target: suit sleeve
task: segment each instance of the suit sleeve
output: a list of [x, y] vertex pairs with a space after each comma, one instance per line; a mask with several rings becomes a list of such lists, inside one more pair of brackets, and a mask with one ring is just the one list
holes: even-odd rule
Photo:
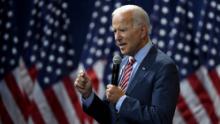
[[112, 124], [112, 117], [111, 110], [107, 102], [108, 101], [103, 101], [99, 98], [98, 97], [97, 95], [94, 95], [94, 98], [92, 103], [89, 107], [83, 106], [83, 110], [89, 115], [93, 117], [97, 121], [101, 124]]
[[140, 101], [138, 99], [134, 98], [128, 96], [124, 101], [119, 112], [120, 116], [121, 116], [131, 122], [142, 124], [147, 124], [145, 123], [152, 124], [170, 124], [172, 123], [172, 119], [174, 114], [177, 101], [179, 93], [179, 78], [177, 69], [175, 65], [173, 64], [167, 64], [159, 68], [158, 70], [155, 74], [154, 80], [152, 81], [153, 85], [152, 100], [150, 104], [151, 105], [141, 105]]

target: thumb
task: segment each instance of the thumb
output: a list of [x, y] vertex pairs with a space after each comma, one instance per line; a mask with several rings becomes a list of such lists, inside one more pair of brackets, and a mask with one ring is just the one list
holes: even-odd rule
[[86, 72], [85, 71], [81, 71], [83, 72], [80, 72], [80, 76], [85, 79], [88, 80], [89, 78]]

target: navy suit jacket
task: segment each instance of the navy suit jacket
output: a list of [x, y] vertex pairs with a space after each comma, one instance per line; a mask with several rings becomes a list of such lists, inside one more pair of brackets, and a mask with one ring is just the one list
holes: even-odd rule
[[178, 97], [179, 93], [179, 79], [177, 67], [171, 59], [153, 45], [150, 49], [149, 53], [147, 55], [143, 60], [137, 70], [127, 89], [126, 93], [127, 97], [122, 104], [119, 112], [116, 111], [114, 105], [110, 104], [105, 100], [101, 100], [95, 95], [94, 99], [92, 103], [88, 108], [84, 106], [84, 111], [95, 118], [100, 124], [117, 124], [115, 123], [122, 124], [171, 124], [173, 118]]

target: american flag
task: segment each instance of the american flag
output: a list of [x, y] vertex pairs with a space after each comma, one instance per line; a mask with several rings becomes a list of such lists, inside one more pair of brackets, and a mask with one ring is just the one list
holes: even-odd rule
[[218, 50], [220, 46], [220, 38], [219, 34], [220, 26], [220, 2], [216, 0], [212, 0], [208, 1], [204, 0], [202, 2], [201, 13], [195, 10], [197, 2], [190, 0], [180, 0], [175, 3], [175, 11], [170, 11], [174, 8], [168, 6], [174, 5], [173, 1], [167, 0], [158, 0], [154, 6], [154, 10], [151, 16], [153, 24], [153, 29], [158, 29], [153, 32], [154, 41], [158, 41], [157, 43], [160, 48], [173, 58], [179, 67], [180, 74], [181, 80], [181, 91], [175, 115], [174, 120], [174, 124], [216, 124], [220, 123], [220, 65], [220, 58]]
[[16, 35], [16, 25], [14, 22], [14, 0], [1, 0], [0, 7], [0, 40], [1, 38], [0, 47], [0, 60], [1, 58], [0, 75], [0, 123], [5, 124], [22, 124], [31, 123], [42, 124], [46, 123], [49, 124], [84, 124], [86, 120], [86, 117], [82, 110], [82, 108], [77, 95], [73, 86], [74, 70], [77, 65], [73, 63], [75, 51], [72, 49], [73, 43], [69, 34], [68, 33], [68, 29], [70, 21], [66, 12], [68, 5], [64, 0], [34, 0], [31, 8], [31, 17], [27, 29], [26, 37], [24, 42], [19, 41]]
[[[195, 9], [197, 4], [196, 1], [188, 0], [170, 1], [172, 0], [156, 0], [154, 3], [153, 10], [150, 16], [153, 28], [153, 31], [151, 35], [152, 41], [162, 50], [174, 59], [179, 68], [181, 80], [181, 91], [173, 123], [176, 124], [216, 124], [220, 123], [220, 65], [220, 58], [218, 50], [220, 46], [219, 44], [220, 38], [219, 32], [220, 26], [220, 3], [216, 0], [209, 0], [211, 1], [203, 0], [201, 4], [201, 13]], [[84, 68], [93, 79], [95, 91], [101, 96], [105, 85], [110, 82], [111, 73], [112, 57], [118, 51], [114, 44], [113, 36], [111, 30], [111, 13], [114, 9], [116, 7], [129, 3], [135, 3], [135, 1], [114, 1], [108, 0], [104, 1], [96, 0], [94, 10], [92, 14], [92, 20], [89, 26], [89, 30], [81, 59], [80, 68]], [[144, 4], [140, 6], [144, 8]]]
[[[10, 83], [14, 80], [10, 79], [11, 72], [10, 74], [11, 70], [16, 67], [18, 63], [17, 61], [19, 57], [18, 58], [19, 50], [19, 41], [17, 36], [15, 32], [16, 31], [14, 19], [13, 7], [13, 1], [11, 0], [7, 1], [1, 0], [0, 3], [0, 120], [1, 118], [0, 123], [4, 123], [5, 122], [9, 123], [13, 123], [12, 119], [10, 115], [14, 114], [19, 115], [16, 117], [20, 118], [19, 114], [22, 112], [15, 109], [14, 110], [11, 106], [15, 104], [13, 97], [13, 95], [8, 93], [11, 90], [15, 89], [12, 83]], [[24, 117], [23, 120], [19, 119], [19, 122], [24, 122]], [[21, 95], [20, 93], [19, 97], [23, 97]], [[15, 95], [18, 92], [14, 92]]]

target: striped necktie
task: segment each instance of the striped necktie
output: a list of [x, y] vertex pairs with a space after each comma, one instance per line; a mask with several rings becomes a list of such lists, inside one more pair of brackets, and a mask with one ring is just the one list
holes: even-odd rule
[[135, 62], [135, 59], [133, 57], [129, 57], [129, 61], [126, 65], [124, 69], [124, 71], [121, 81], [120, 85], [123, 91], [125, 91], [125, 90], [127, 87], [130, 76], [132, 71], [132, 67]]

